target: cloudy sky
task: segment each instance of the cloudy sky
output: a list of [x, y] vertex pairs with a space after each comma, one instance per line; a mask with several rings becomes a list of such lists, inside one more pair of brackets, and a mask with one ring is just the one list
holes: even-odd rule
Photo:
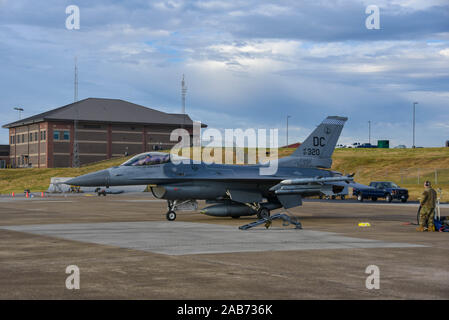
[[[25, 108], [25, 117], [73, 102], [73, 79], [74, 57], [78, 56], [79, 72], [79, 98], [96, 97], [122, 99], [169, 112], [181, 112], [180, 81], [185, 73], [188, 88], [186, 108], [191, 117], [215, 128], [279, 128], [279, 144], [285, 144], [285, 118], [290, 115], [289, 143], [304, 139], [326, 115], [341, 115], [350, 117], [339, 143], [368, 142], [368, 121], [372, 122], [372, 142], [378, 139], [390, 139], [392, 144], [412, 145], [412, 103], [417, 100], [416, 146], [442, 146], [449, 137], [449, 0], [296, 0], [264, 1], [260, 0], [212, 1], [164, 1], [48, 0], [44, 1], [0, 0], [0, 121], [2, 125], [19, 118], [14, 106]], [[80, 30], [66, 29], [66, 8], [76, 4], [80, 10]], [[370, 4], [380, 8], [380, 29], [366, 29], [365, 21], [369, 15], [364, 12]], [[8, 143], [8, 131], [0, 128], [0, 143]]]

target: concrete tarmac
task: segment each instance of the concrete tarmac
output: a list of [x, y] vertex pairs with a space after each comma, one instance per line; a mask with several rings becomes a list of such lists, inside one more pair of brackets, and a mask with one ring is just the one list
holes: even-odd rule
[[[415, 231], [416, 207], [393, 204], [352, 203], [339, 200], [309, 201], [289, 212], [299, 217], [304, 229], [298, 230], [275, 221], [267, 231], [263, 226], [247, 231], [238, 230], [238, 226], [254, 221], [254, 217], [236, 219], [208, 217], [195, 212], [179, 212], [176, 222], [165, 221], [166, 203], [145, 194], [124, 194], [102, 197], [81, 195], [77, 196], [22, 199], [1, 198], [0, 206], [0, 299], [7, 299], [273, 299], [449, 299], [449, 233], [419, 233]], [[66, 268], [70, 265], [78, 265], [81, 277], [81, 290], [69, 290], [65, 288]], [[364, 272], [369, 265], [377, 265], [380, 271], [380, 289], [367, 289], [365, 283], [369, 274]], [[371, 227], [361, 228], [356, 225], [360, 222], [369, 222]], [[449, 209], [442, 207], [442, 215], [449, 215]]]

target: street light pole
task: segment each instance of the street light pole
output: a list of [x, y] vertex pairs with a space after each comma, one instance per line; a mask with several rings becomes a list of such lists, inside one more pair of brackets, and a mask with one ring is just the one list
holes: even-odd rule
[[17, 110], [19, 115], [19, 121], [21, 118], [21, 112], [25, 110], [24, 109], [19, 107], [14, 107], [14, 110]]
[[415, 114], [416, 104], [418, 104], [418, 102], [414, 102], [413, 105], [413, 144], [412, 148], [415, 148]]
[[371, 121], [368, 121], [369, 127], [369, 144], [371, 144]]
[[288, 138], [288, 119], [292, 116], [288, 115], [287, 114], [287, 118], [286, 121], [287, 119], [286, 130], [286, 146], [288, 146], [288, 141], [289, 143]]

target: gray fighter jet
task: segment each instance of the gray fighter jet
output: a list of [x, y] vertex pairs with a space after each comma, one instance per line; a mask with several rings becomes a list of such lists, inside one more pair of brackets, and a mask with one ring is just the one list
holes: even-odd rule
[[65, 183], [77, 186], [101, 186], [150, 185], [152, 193], [156, 198], [168, 200], [168, 211], [165, 217], [170, 221], [176, 220], [176, 211], [194, 210], [198, 208], [197, 200], [206, 200], [209, 206], [201, 210], [203, 214], [213, 216], [239, 218], [241, 216], [257, 215], [259, 219], [269, 217], [271, 211], [282, 207], [286, 209], [302, 205], [302, 197], [316, 196], [327, 190], [338, 193], [353, 180], [353, 176], [342, 176], [340, 173], [328, 170], [332, 163], [331, 157], [347, 117], [328, 116], [291, 155], [277, 160], [277, 172], [269, 175], [261, 175], [260, 170], [269, 164], [239, 165], [195, 163], [189, 160], [179, 163], [169, 153], [151, 152], [139, 154], [119, 166], [80, 176]]

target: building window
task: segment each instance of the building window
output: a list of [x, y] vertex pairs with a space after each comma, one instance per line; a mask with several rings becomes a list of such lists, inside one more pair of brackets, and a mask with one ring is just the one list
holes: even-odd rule
[[12, 146], [13, 142], [13, 136], [10, 136], [10, 143]]
[[60, 140], [60, 132], [58, 131], [54, 131], [54, 140]]
[[35, 132], [34, 136], [34, 140], [37, 141], [38, 141], [38, 132]]
[[41, 140], [46, 140], [46, 131], [41, 131], [40, 134]]
[[32, 142], [33, 140], [33, 134], [31, 133], [29, 133], [29, 141]]
[[64, 131], [63, 134], [63, 140], [70, 140], [70, 132], [68, 131]]
[[43, 140], [46, 140], [46, 131], [43, 131]]
[[22, 143], [25, 143], [25, 134], [22, 134]]

